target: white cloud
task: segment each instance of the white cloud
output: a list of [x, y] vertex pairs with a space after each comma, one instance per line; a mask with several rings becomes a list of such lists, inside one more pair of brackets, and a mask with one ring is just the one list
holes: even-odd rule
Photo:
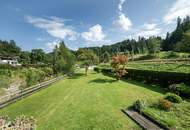
[[102, 30], [102, 26], [98, 24], [96, 25], [95, 25], [88, 29], [90, 30], [87, 32], [85, 32], [81, 33], [82, 39], [83, 37], [86, 41], [95, 42], [104, 41], [104, 39], [106, 36]]
[[148, 38], [150, 36], [155, 36], [161, 34], [161, 30], [156, 23], [146, 23], [137, 31], [136, 36], [136, 37], [141, 36]]
[[51, 36], [61, 39], [66, 39], [64, 38], [72, 39], [70, 40], [76, 39], [77, 33], [70, 28], [70, 27], [65, 25], [63, 21], [63, 19], [55, 17], [51, 17], [48, 19], [43, 18], [39, 17], [27, 16], [25, 17], [28, 23], [32, 24], [36, 27], [46, 30], [48, 34], [49, 33]]
[[52, 50], [54, 49], [56, 45], [59, 46], [60, 40], [56, 39], [56, 40], [46, 43], [47, 50], [51, 51]]
[[121, 27], [122, 30], [126, 31], [130, 30], [130, 29], [132, 25], [132, 23], [130, 19], [126, 16], [124, 15], [126, 14], [120, 13], [119, 17], [118, 18], [115, 22], [119, 27]]
[[123, 30], [126, 31], [130, 30], [131, 26], [132, 28], [132, 23], [130, 19], [122, 12], [123, 10], [123, 4], [124, 4], [126, 0], [120, 0], [119, 3], [118, 7], [119, 11], [119, 14], [118, 19], [115, 20], [114, 23], [115, 24]]
[[169, 24], [175, 21], [177, 18], [178, 17], [184, 18], [185, 16], [190, 14], [190, 0], [176, 0], [176, 1], [169, 10], [167, 14], [165, 15], [163, 19], [165, 23]]
[[119, 3], [118, 7], [119, 11], [123, 11], [122, 10], [123, 7], [122, 7], [124, 3], [126, 0], [120, 0]]
[[154, 29], [157, 25], [156, 23], [145, 23], [143, 26], [145, 29], [150, 30]]

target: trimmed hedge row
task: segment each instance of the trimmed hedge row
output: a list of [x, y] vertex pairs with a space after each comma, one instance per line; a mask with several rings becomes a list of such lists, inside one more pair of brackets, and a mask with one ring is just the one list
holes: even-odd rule
[[[159, 71], [145, 70], [131, 69], [127, 69], [127, 71], [128, 73], [123, 77], [135, 80], [144, 82], [150, 84], [156, 84], [165, 87], [167, 87], [172, 84], [176, 84], [181, 83], [190, 84], [190, 75], [189, 73], [171, 72]], [[94, 70], [108, 74], [112, 74], [113, 73], [111, 68], [101, 68], [95, 69], [94, 67]]]
[[128, 73], [125, 77], [140, 81], [144, 81], [146, 83], [156, 84], [160, 85], [164, 87], [168, 87], [169, 85], [174, 84], [183, 83], [190, 84], [190, 74], [186, 73], [172, 72], [158, 71], [144, 70], [128, 69]]

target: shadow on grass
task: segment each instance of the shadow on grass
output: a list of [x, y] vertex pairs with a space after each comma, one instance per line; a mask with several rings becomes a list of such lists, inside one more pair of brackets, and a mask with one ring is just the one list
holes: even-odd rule
[[[160, 86], [155, 85], [145, 84], [142, 82], [133, 80], [125, 79], [123, 77], [122, 81], [132, 84], [136, 85], [137, 86], [149, 89], [152, 91], [159, 92], [157, 93], [165, 94], [166, 92], [166, 90]], [[106, 76], [114, 78], [114, 75], [112, 74], [101, 73], [105, 76]]]
[[157, 93], [165, 94], [166, 92], [167, 91], [163, 88], [159, 86], [155, 85], [144, 84], [144, 83], [133, 80], [125, 79], [121, 80], [124, 81], [128, 83], [133, 84], [137, 86], [149, 89], [152, 91], [159, 92]]
[[87, 83], [111, 83], [116, 82], [116, 80], [110, 79], [104, 79], [99, 78], [92, 80]]
[[81, 73], [74, 73], [73, 75], [68, 78], [71, 79], [77, 79], [83, 76], [85, 76], [85, 74]]

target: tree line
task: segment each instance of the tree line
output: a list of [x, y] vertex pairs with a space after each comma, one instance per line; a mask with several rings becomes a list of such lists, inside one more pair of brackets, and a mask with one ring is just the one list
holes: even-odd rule
[[41, 65], [53, 67], [52, 68], [55, 74], [61, 72], [68, 72], [72, 70], [75, 63], [75, 56], [65, 45], [64, 41], [61, 41], [55, 48], [52, 52], [48, 53], [47, 53], [42, 49], [33, 49], [30, 51], [22, 51], [22, 49], [16, 45], [15, 41], [11, 40], [12, 41], [4, 41], [0, 40], [0, 55], [5, 56], [17, 56], [19, 57], [19, 61], [22, 65], [26, 66], [29, 65], [33, 65], [37, 66], [37, 65], [41, 66]]

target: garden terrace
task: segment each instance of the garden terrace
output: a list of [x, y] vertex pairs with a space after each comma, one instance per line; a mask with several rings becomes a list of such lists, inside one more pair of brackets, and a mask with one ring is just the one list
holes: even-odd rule
[[83, 130], [86, 129], [126, 130], [135, 129], [135, 130], [142, 129], [129, 118], [121, 112], [121, 109], [126, 108], [130, 106], [138, 99], [146, 99], [157, 100], [161, 96], [164, 91], [160, 88], [155, 86], [155, 87], [143, 85], [143, 84], [131, 81], [121, 81], [117, 82], [113, 78], [105, 76], [100, 73], [96, 73], [91, 71], [88, 76], [84, 76], [81, 72], [77, 73], [73, 77], [67, 78], [52, 85], [46, 89], [32, 95], [5, 108], [0, 110], [0, 115], [7, 115], [14, 119], [15, 117], [23, 114], [27, 116], [33, 116], [37, 121], [37, 129], [42, 130], [64, 129], [68, 130], [79, 129]]

